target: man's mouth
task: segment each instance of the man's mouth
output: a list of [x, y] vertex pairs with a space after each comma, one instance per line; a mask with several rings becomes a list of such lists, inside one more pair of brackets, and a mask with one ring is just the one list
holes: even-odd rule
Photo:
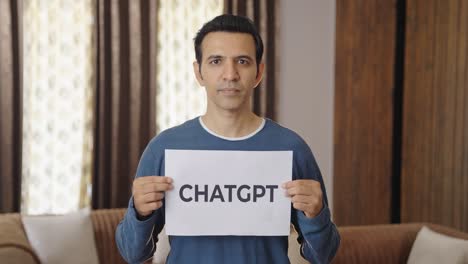
[[239, 91], [241, 90], [234, 88], [222, 88], [217, 90], [219, 94], [220, 93], [226, 95], [235, 95], [241, 92]]

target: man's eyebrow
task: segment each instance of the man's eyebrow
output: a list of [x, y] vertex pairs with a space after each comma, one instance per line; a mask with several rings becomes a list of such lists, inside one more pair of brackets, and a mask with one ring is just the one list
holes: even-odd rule
[[[246, 59], [252, 61], [253, 61], [253, 58], [251, 56], [247, 55], [241, 55], [233, 57], [236, 59]], [[207, 60], [218, 59], [226, 58], [224, 57], [226, 56], [216, 55], [211, 55], [207, 57]]]
[[247, 55], [242, 55], [234, 57], [237, 59], [244, 59], [251, 60], [252, 62], [253, 58], [251, 56]]
[[207, 57], [207, 60], [218, 59], [220, 59], [224, 57], [220, 55], [209, 55], [211, 56]]

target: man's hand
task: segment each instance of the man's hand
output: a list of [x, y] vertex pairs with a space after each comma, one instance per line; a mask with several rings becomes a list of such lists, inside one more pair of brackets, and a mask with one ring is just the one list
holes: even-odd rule
[[139, 216], [144, 217], [150, 215], [154, 211], [162, 207], [162, 201], [164, 197], [164, 192], [173, 189], [172, 180], [171, 178], [162, 176], [145, 176], [136, 178], [133, 182], [132, 193], [133, 194], [134, 206]]
[[309, 218], [315, 217], [319, 214], [322, 209], [323, 205], [323, 195], [320, 183], [314, 180], [295, 180], [284, 183], [282, 186], [286, 191], [287, 195], [291, 197], [292, 204], [295, 209], [303, 211], [305, 215]]

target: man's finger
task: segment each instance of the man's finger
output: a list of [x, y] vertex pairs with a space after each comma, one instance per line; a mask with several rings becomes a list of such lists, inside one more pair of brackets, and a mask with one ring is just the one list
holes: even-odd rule
[[148, 212], [148, 213], [156, 210], [162, 207], [162, 201], [158, 201], [160, 202], [155, 202], [144, 204], [142, 207], [142, 211], [144, 212]]
[[309, 205], [304, 203], [296, 202], [297, 203], [293, 203], [293, 207], [298, 210], [303, 211], [304, 211], [304, 212], [309, 210], [310, 208], [310, 206]]
[[148, 193], [143, 196], [143, 200], [147, 203], [156, 202], [161, 201], [164, 197], [164, 193], [160, 192], [151, 192], [153, 193]]
[[310, 201], [314, 199], [313, 197], [306, 195], [294, 195], [293, 197], [292, 195], [291, 202], [294, 203], [306, 203], [306, 204], [310, 203]]
[[143, 186], [142, 190], [142, 194], [144, 194], [156, 192], [164, 192], [173, 189], [173, 185], [169, 183], [156, 183], [150, 182], [152, 183], [147, 183]]
[[281, 185], [282, 187], [282, 188], [286, 189], [304, 185], [311, 186], [316, 186], [320, 187], [320, 182], [314, 180], [308, 179], [302, 179], [298, 180], [295, 180], [286, 182]]
[[300, 185], [298, 186], [296, 186], [286, 189], [286, 193], [290, 196], [301, 195], [312, 195], [317, 192], [312, 188], [308, 188], [304, 186]]
[[169, 177], [165, 176], [140, 176], [142, 177], [138, 177], [135, 179], [135, 183], [143, 185], [141, 184], [144, 184], [153, 182], [156, 183], [172, 183], [173, 181], [173, 179]]

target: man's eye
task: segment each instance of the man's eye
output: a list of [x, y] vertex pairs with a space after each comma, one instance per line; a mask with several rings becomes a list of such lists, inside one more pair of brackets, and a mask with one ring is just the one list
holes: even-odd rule
[[248, 64], [248, 60], [243, 59], [239, 59], [239, 64]]
[[220, 62], [220, 60], [219, 59], [215, 59], [211, 61], [210, 64], [219, 64]]

